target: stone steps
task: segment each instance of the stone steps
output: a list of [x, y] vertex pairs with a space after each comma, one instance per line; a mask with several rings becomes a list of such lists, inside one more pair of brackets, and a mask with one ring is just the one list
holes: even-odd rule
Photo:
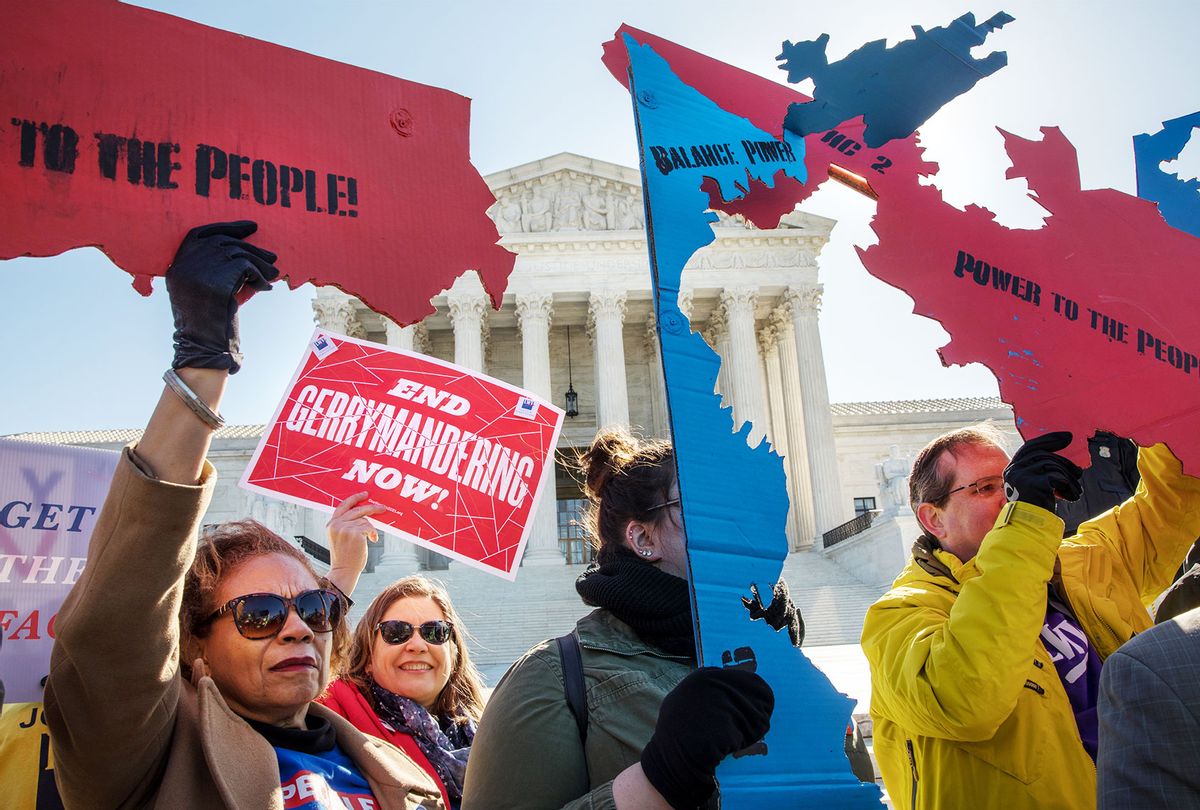
[[[424, 573], [444, 584], [469, 631], [472, 658], [492, 683], [524, 652], [542, 640], [566, 633], [578, 619], [591, 610], [579, 597], [573, 586], [584, 566], [526, 566], [511, 583], [460, 564], [453, 564], [449, 570]], [[885, 589], [860, 582], [841, 567], [814, 552], [791, 553], [784, 564], [784, 577], [806, 623], [806, 646], [857, 644], [866, 609]], [[395, 575], [364, 574], [356, 592], [356, 606], [350, 616], [356, 622], [374, 595]]]

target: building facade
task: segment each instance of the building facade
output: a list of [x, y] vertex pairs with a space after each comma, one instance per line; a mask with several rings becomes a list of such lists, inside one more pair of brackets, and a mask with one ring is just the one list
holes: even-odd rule
[[[582, 562], [587, 553], [575, 532], [582, 491], [569, 471], [569, 459], [603, 427], [626, 425], [649, 437], [669, 435], [664, 387], [655, 331], [639, 175], [633, 169], [562, 153], [487, 177], [497, 201], [491, 212], [506, 246], [518, 255], [500, 310], [492, 309], [474, 272], [466, 274], [430, 302], [435, 311], [418, 324], [399, 327], [333, 287], [320, 288], [313, 305], [318, 323], [333, 331], [417, 351], [481, 371], [534, 392], [562, 406], [568, 389], [578, 394], [578, 414], [568, 419], [562, 433], [552, 497], [543, 498], [523, 563], [527, 564]], [[732, 429], [750, 420], [752, 443], [768, 437], [785, 458], [793, 510], [787, 531], [792, 549], [810, 548], [821, 533], [843, 522], [851, 511], [841, 495], [818, 325], [821, 290], [816, 259], [834, 223], [818, 216], [794, 213], [772, 230], [758, 230], [737, 217], [720, 216], [714, 243], [696, 254], [684, 272], [680, 306], [723, 358], [718, 388], [733, 417]]]
[[[518, 255], [500, 310], [492, 308], [475, 273], [468, 272], [430, 302], [434, 311], [418, 324], [398, 326], [334, 287], [320, 287], [312, 304], [316, 321], [328, 330], [446, 359], [532, 391], [563, 407], [568, 389], [577, 395], [578, 413], [567, 420], [523, 560], [525, 566], [580, 564], [591, 559], [579, 525], [584, 496], [571, 461], [603, 427], [626, 425], [649, 437], [669, 437], [666, 400], [655, 330], [639, 174], [632, 169], [567, 153], [492, 174], [486, 178], [498, 201], [490, 212], [507, 247]], [[823, 550], [822, 536], [861, 513], [895, 514], [912, 456], [925, 442], [944, 431], [990, 417], [1013, 434], [1011, 412], [995, 399], [829, 405], [819, 327], [821, 291], [816, 260], [835, 222], [798, 211], [784, 217], [776, 229], [762, 230], [723, 214], [714, 225], [716, 240], [693, 257], [683, 274], [681, 308], [723, 360], [716, 388], [731, 411], [731, 431], [750, 420], [752, 444], [766, 438], [784, 458], [791, 509], [786, 530], [792, 551]], [[285, 537], [305, 537], [324, 543], [324, 515], [236, 487], [261, 434], [262, 426], [232, 426], [218, 431], [210, 456], [221, 476], [206, 523], [254, 516]], [[375, 570], [390, 575], [446, 568], [446, 558], [388, 536]], [[115, 447], [137, 437], [133, 430], [26, 435], [22, 438]]]

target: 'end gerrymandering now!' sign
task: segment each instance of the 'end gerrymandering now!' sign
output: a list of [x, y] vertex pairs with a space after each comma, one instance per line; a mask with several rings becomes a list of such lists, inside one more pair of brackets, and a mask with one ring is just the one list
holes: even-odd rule
[[455, 559], [509, 579], [514, 579], [543, 483], [545, 466], [552, 463], [564, 413], [554, 405], [504, 382], [437, 359], [317, 330], [298, 371], [243, 476], [242, 487], [329, 512], [348, 496], [363, 491], [389, 510], [373, 519], [378, 527]]

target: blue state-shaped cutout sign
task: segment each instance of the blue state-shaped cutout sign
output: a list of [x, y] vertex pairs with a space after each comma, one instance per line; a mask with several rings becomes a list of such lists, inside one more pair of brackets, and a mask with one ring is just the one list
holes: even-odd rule
[[1137, 135], [1133, 139], [1138, 197], [1157, 203], [1161, 214], [1168, 224], [1194, 236], [1200, 237], [1200, 181], [1194, 178], [1183, 179], [1176, 173], [1167, 173], [1161, 168], [1161, 163], [1177, 160], [1192, 136], [1193, 130], [1200, 126], [1200, 111], [1189, 115], [1163, 122], [1163, 127], [1158, 133]]
[[1015, 19], [1001, 11], [977, 26], [973, 13], [966, 13], [946, 26], [927, 30], [913, 25], [914, 37], [887, 49], [885, 39], [869, 42], [835, 63], [828, 62], [825, 51], [830, 36], [824, 34], [816, 40], [798, 43], [784, 42], [778, 59], [792, 84], [810, 77], [814, 80], [813, 101], [791, 105], [784, 121], [784, 128], [801, 136], [827, 131], [850, 119], [865, 116], [864, 142], [874, 149], [894, 139], [906, 138], [948, 102], [971, 89], [977, 82], [1008, 64], [1005, 52], [994, 52], [982, 58], [972, 57], [971, 49], [982, 44], [990, 33]]
[[752, 668], [770, 683], [777, 698], [769, 732], [759, 748], [725, 760], [718, 769], [722, 808], [879, 807], [880, 793], [874, 784], [863, 784], [852, 774], [843, 747], [852, 705], [783, 633], [750, 618], [741, 601], [754, 583], [766, 597], [781, 574], [788, 547], [785, 531], [788, 500], [782, 459], [764, 442], [752, 449], [747, 444], [750, 424], [734, 433], [731, 409], [722, 408], [714, 389], [720, 360], [699, 334], [694, 333], [678, 302], [683, 267], [696, 251], [714, 240], [708, 194], [700, 189], [705, 177], [715, 180], [727, 201], [744, 195], [752, 178], [772, 187], [779, 172], [805, 182], [803, 141], [790, 135], [783, 143], [744, 119], [726, 112], [680, 80], [652, 48], [625, 37], [641, 156], [654, 305], [678, 467], [698, 644], [703, 665]]

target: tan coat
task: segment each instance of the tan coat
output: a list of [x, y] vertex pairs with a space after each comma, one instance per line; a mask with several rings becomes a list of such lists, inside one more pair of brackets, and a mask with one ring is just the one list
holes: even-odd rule
[[[66, 808], [284, 809], [276, 756], [270, 744], [227, 706], [211, 678], [203, 677], [193, 686], [180, 675], [178, 614], [185, 572], [195, 554], [197, 526], [211, 497], [216, 472], [207, 464], [198, 487], [163, 483], [147, 474], [126, 450], [94, 530], [86, 569], [66, 600], [56, 622], [57, 635], [45, 697], [57, 781]], [[380, 809], [444, 808], [438, 788], [421, 768], [394, 746], [362, 733], [333, 713], [313, 703], [309, 711], [331, 719], [340, 746], [369, 782]]]

